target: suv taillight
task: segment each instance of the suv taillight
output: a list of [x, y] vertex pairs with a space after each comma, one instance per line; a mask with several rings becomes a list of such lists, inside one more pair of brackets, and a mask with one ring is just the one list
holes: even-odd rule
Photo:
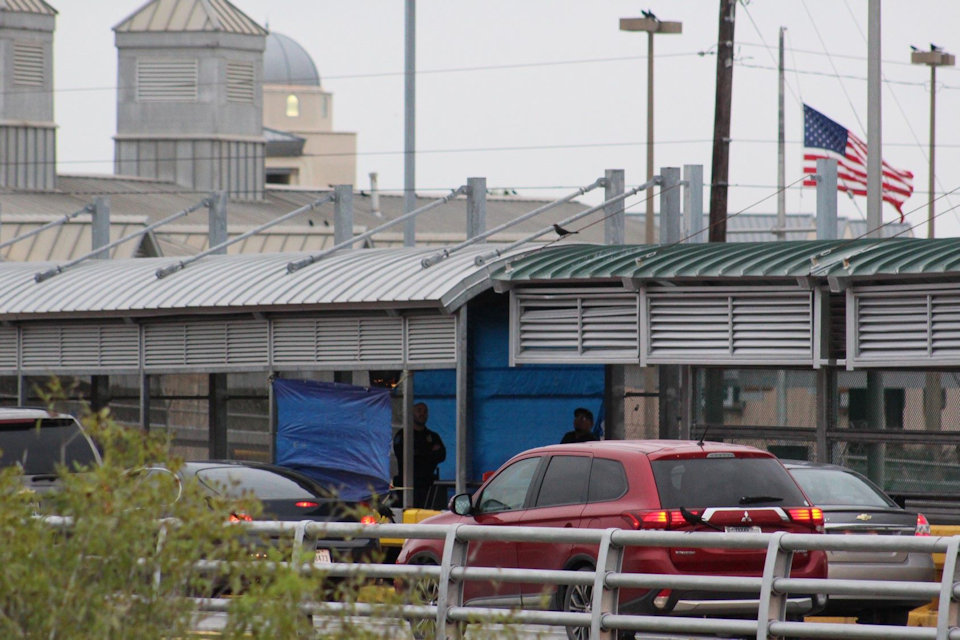
[[822, 510], [816, 507], [805, 507], [801, 508], [791, 508], [785, 509], [792, 521], [803, 524], [807, 524], [816, 528], [821, 528], [824, 523], [824, 518]]
[[918, 536], [931, 536], [931, 531], [929, 522], [926, 518], [922, 513], [918, 513], [916, 522], [915, 535]]
[[[633, 513], [624, 512], [622, 515], [632, 529], [658, 529], [662, 530], [671, 529], [684, 526], [688, 524], [679, 510], [656, 510]], [[699, 514], [699, 511], [693, 511], [694, 514]]]

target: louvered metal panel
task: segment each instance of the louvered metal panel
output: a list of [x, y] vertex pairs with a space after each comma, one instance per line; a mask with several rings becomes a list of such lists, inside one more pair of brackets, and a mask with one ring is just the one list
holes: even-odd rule
[[708, 290], [701, 288], [671, 288], [669, 292], [654, 291], [646, 293], [647, 328], [645, 362], [652, 364], [704, 364], [767, 365], [773, 363], [811, 365], [813, 360], [813, 297], [811, 292], [776, 289]]
[[227, 100], [231, 102], [246, 103], [253, 103], [255, 95], [254, 86], [254, 67], [252, 63], [246, 62], [229, 62], [226, 66], [226, 92]]
[[848, 328], [848, 367], [871, 367], [888, 366], [892, 363], [902, 366], [960, 365], [960, 286], [946, 285], [941, 287], [916, 287], [902, 286], [861, 288], [849, 292], [849, 304], [853, 309]]
[[439, 364], [453, 365], [456, 361], [456, 320], [454, 316], [416, 316], [407, 318], [407, 362], [412, 365]]
[[376, 362], [391, 361], [402, 362], [404, 353], [403, 346], [403, 323], [402, 318], [365, 318], [358, 321], [357, 336], [357, 360], [363, 362], [378, 361]]
[[16, 369], [18, 364], [17, 360], [18, 342], [18, 330], [14, 327], [0, 327], [0, 369], [10, 371]]
[[182, 102], [196, 102], [198, 94], [198, 64], [196, 59], [138, 58], [137, 63], [137, 99], [141, 102], [173, 101]]
[[272, 361], [276, 366], [314, 364], [317, 360], [317, 321], [313, 319], [292, 318], [290, 319], [277, 319], [272, 322]]
[[45, 81], [44, 72], [45, 67], [43, 45], [40, 43], [14, 42], [13, 49], [13, 79], [15, 85], [42, 87]]
[[636, 293], [615, 289], [530, 289], [517, 289], [511, 295], [511, 361], [516, 364], [533, 363], [637, 363], [639, 358], [638, 298]]
[[264, 367], [269, 365], [269, 352], [268, 345], [269, 333], [267, 320], [232, 320], [228, 321], [215, 321], [151, 324], [144, 325], [144, 368], [164, 368], [179, 367], [198, 368], [211, 367], [216, 368], [242, 365]]
[[86, 370], [93, 373], [103, 370], [137, 370], [139, 361], [139, 329], [132, 325], [96, 325], [79, 324], [73, 325], [23, 326], [23, 368], [27, 370], [42, 369], [47, 372]]

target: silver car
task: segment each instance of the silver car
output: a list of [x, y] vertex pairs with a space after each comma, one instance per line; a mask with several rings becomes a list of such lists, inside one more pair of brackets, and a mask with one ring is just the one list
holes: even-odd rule
[[[922, 514], [907, 511], [900, 507], [869, 479], [845, 467], [801, 461], [783, 460], [784, 465], [814, 504], [823, 510], [826, 534], [930, 535], [929, 523]], [[828, 574], [830, 579], [859, 579], [905, 581], [935, 581], [935, 571], [931, 555], [926, 553], [886, 552], [850, 552], [830, 551], [828, 555]], [[861, 623], [905, 625], [911, 610], [930, 601], [878, 596], [871, 597], [832, 595], [822, 615], [856, 616]]]

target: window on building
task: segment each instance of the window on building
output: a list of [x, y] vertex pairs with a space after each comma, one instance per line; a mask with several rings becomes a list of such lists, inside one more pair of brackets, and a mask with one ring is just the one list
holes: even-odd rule
[[289, 94], [286, 99], [286, 117], [299, 117], [300, 113], [300, 109], [299, 98], [294, 94]]

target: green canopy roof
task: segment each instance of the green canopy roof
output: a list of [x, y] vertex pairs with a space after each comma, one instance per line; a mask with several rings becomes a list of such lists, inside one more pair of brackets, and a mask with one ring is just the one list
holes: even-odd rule
[[960, 238], [926, 239], [900, 238], [870, 239], [847, 240], [681, 244], [667, 245], [583, 245], [553, 246], [510, 260], [493, 274], [494, 280], [511, 282], [569, 280], [577, 281], [663, 278], [688, 279], [835, 277], [864, 278], [892, 276], [960, 274]]

